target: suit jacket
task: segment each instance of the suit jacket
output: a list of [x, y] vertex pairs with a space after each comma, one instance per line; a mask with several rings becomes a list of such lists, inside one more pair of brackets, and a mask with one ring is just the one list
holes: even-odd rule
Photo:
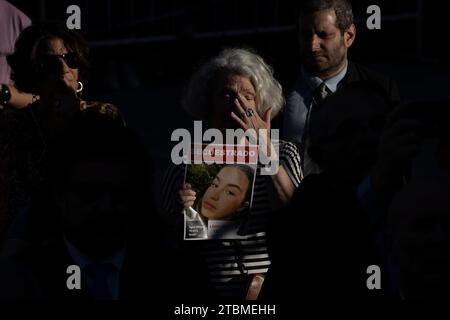
[[[294, 86], [294, 89], [288, 94], [286, 106], [281, 116], [283, 119], [280, 126], [282, 139], [295, 143], [299, 148], [301, 155], [306, 157], [304, 147], [302, 141], [306, 125], [308, 115], [308, 111], [310, 106], [305, 104], [303, 94], [310, 91], [303, 79], [303, 77], [299, 77]], [[347, 73], [337, 86], [337, 91], [352, 83], [365, 81], [369, 81], [375, 83], [387, 93], [393, 105], [399, 103], [400, 99], [398, 88], [395, 81], [377, 72], [362, 66], [360, 64], [348, 61]], [[306, 176], [308, 171], [304, 171]]]
[[338, 89], [344, 87], [344, 86], [354, 82], [367, 81], [371, 81], [376, 83], [382, 87], [388, 94], [394, 104], [395, 103], [400, 102], [400, 96], [398, 88], [396, 82], [392, 79], [382, 74], [351, 61], [349, 61], [348, 65], [347, 74], [341, 82]]
[[[282, 139], [296, 143], [298, 146], [301, 138], [296, 136], [302, 134], [305, 124], [309, 105], [302, 109], [302, 105], [303, 98], [302, 93], [302, 89], [305, 85], [302, 75], [297, 80], [287, 97], [286, 106], [280, 116], [284, 120], [278, 119]], [[396, 103], [400, 101], [399, 91], [395, 81], [377, 72], [362, 66], [360, 64], [350, 61], [348, 61], [347, 73], [346, 74], [339, 84], [337, 90], [342, 88], [351, 83], [365, 81], [371, 81], [377, 84], [387, 92], [393, 103]], [[286, 126], [286, 121], [291, 121], [291, 127], [294, 123], [298, 130], [293, 130]]]

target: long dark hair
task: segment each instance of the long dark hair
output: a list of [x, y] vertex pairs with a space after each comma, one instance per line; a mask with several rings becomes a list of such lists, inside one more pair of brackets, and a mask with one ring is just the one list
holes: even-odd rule
[[245, 196], [245, 200], [250, 201], [251, 195], [253, 189], [254, 177], [254, 170], [251, 166], [243, 164], [226, 164], [221, 170], [226, 167], [233, 167], [237, 168], [242, 172], [245, 174], [248, 179], [249, 183], [249, 187], [248, 188]]
[[[227, 167], [237, 168], [246, 175], [247, 179], [248, 179], [249, 185], [244, 198], [244, 202], [247, 201], [249, 202], [249, 207], [245, 210], [245, 214], [239, 214], [240, 218], [241, 217], [248, 214], [250, 206], [254, 180], [254, 170], [251, 166], [243, 164], [226, 164], [221, 167], [220, 168], [215, 175], [216, 176], [223, 169]], [[201, 205], [203, 200], [204, 194], [203, 194], [201, 198], [199, 198], [195, 206], [196, 211], [200, 213], [201, 215]]]

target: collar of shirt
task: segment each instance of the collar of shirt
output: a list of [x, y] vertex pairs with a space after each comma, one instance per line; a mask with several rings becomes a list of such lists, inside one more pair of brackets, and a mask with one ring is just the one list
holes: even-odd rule
[[322, 82], [326, 82], [325, 83], [330, 90], [334, 93], [337, 89], [337, 87], [339, 83], [345, 76], [347, 72], [348, 66], [348, 61], [346, 61], [346, 64], [344, 68], [336, 75], [335, 76], [325, 80], [323, 80], [316, 76], [313, 76], [309, 74], [302, 68], [302, 75], [308, 85], [312, 90], [313, 92]]
[[[85, 254], [84, 254], [77, 248], [64, 236], [64, 241], [65, 245], [68, 250], [70, 255], [74, 261], [78, 266], [82, 269], [88, 265], [92, 265], [93, 264], [98, 263], [89, 257]], [[126, 249], [126, 246], [123, 247], [101, 261], [99, 262], [102, 263], [111, 264], [119, 271], [122, 269], [124, 261]]]

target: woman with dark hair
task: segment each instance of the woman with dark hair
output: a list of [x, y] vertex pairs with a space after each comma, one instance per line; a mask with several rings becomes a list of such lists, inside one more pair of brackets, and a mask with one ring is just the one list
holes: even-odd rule
[[[23, 30], [15, 44], [15, 51], [7, 57], [8, 65], [14, 70], [11, 75], [12, 85], [6, 83], [2, 83], [0, 89], [0, 109], [11, 108], [20, 109], [29, 106], [35, 101], [39, 99], [39, 91], [37, 87], [39, 83], [38, 78], [36, 64], [36, 52], [35, 47], [41, 42], [40, 39], [45, 40], [46, 36], [51, 34], [59, 38], [64, 39], [68, 38], [69, 33], [62, 37], [61, 32], [57, 32], [56, 29], [64, 29], [57, 27], [53, 28], [45, 25], [34, 25]], [[49, 32], [50, 28], [55, 30]]]
[[15, 47], [14, 53], [8, 57], [8, 62], [12, 70], [11, 77], [19, 91], [34, 93], [35, 94], [45, 89], [40, 81], [51, 74], [54, 75], [58, 68], [58, 60], [65, 62], [73, 76], [73, 80], [67, 77], [62, 78], [68, 87], [72, 87], [75, 92], [78, 88], [77, 81], [81, 82], [85, 77], [89, 68], [88, 56], [89, 50], [85, 41], [78, 32], [74, 30], [70, 30], [56, 23], [45, 23], [47, 24], [34, 25], [24, 30], [17, 41]]
[[205, 219], [222, 220], [230, 220], [245, 215], [249, 210], [251, 199], [251, 194], [254, 177], [253, 171], [248, 165], [231, 164], [227, 164], [218, 171], [211, 183], [204, 193], [202, 198], [198, 200], [194, 199], [183, 204], [185, 209], [195, 206], [197, 212]]
[[254, 180], [254, 171], [250, 166], [242, 164], [225, 164], [217, 171], [205, 191], [199, 193], [199, 197], [193, 197], [191, 201], [184, 203], [184, 209], [186, 213], [185, 234], [185, 239], [195, 238], [196, 239], [202, 238], [219, 239], [235, 239], [240, 238], [243, 228], [245, 231], [245, 224], [248, 220], [248, 215], [250, 210]]
[[[80, 98], [89, 69], [89, 49], [86, 42], [76, 30], [70, 30], [56, 22], [51, 22], [42, 24], [33, 25], [23, 30], [16, 43], [14, 53], [8, 57], [8, 62], [11, 68], [11, 78], [14, 82], [14, 86], [2, 85], [0, 103], [5, 107], [10, 107], [19, 109], [30, 105], [41, 98], [54, 98], [55, 93], [69, 93], [78, 98], [80, 111], [92, 106], [98, 108], [101, 113], [105, 113], [116, 118], [120, 118], [117, 108], [109, 104], [85, 101]], [[5, 95], [4, 91], [10, 92]]]
[[[7, 108], [0, 111], [0, 180], [3, 199], [0, 199], [0, 233], [18, 212], [28, 207], [32, 193], [40, 189], [47, 163], [47, 147], [67, 126], [76, 113], [88, 109], [101, 113], [124, 124], [117, 108], [111, 104], [99, 102], [89, 102], [81, 99], [83, 83], [88, 71], [88, 47], [80, 34], [57, 23], [47, 23], [27, 27], [20, 35], [15, 46], [15, 52], [8, 58], [15, 87], [11, 89], [3, 84], [0, 95], [0, 104], [7, 107], [12, 103], [18, 103], [15, 108]], [[23, 95], [16, 92], [25, 92], [29, 95]]]

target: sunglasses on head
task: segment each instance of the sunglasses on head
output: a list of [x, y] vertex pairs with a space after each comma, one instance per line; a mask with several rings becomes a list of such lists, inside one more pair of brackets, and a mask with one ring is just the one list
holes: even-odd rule
[[68, 67], [72, 69], [76, 69], [79, 68], [79, 62], [77, 57], [75, 53], [70, 52], [62, 55], [50, 54], [46, 54], [41, 57], [40, 61], [43, 68], [43, 69], [50, 70], [55, 70], [59, 68], [60, 68], [61, 59], [62, 60], [66, 63]]

